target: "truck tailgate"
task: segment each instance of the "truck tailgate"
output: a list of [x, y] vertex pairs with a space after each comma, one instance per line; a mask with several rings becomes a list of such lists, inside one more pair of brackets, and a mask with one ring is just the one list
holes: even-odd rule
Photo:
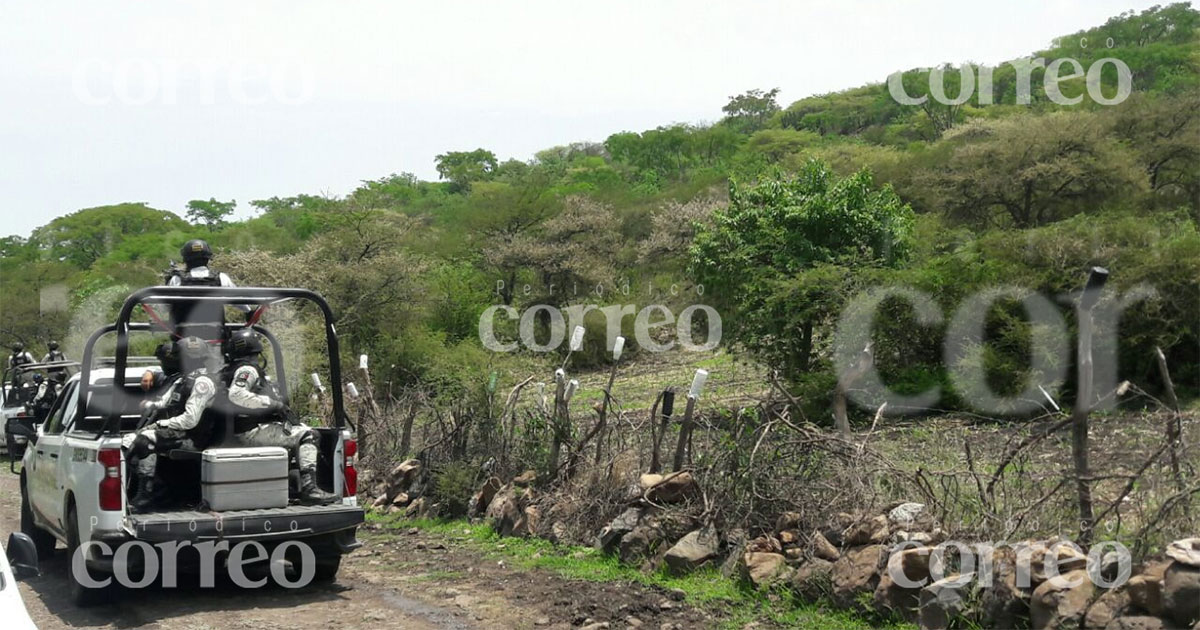
[[196, 541], [286, 540], [326, 534], [355, 528], [364, 521], [364, 512], [360, 507], [341, 505], [315, 506], [297, 506], [284, 508], [241, 510], [218, 512], [182, 511], [132, 515], [126, 517], [127, 532], [134, 538], [152, 543], [185, 540]]

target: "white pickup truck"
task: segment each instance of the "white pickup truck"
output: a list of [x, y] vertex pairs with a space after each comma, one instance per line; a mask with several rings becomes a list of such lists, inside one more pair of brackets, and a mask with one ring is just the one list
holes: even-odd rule
[[[128, 369], [129, 332], [154, 332], [153, 325], [128, 321], [135, 304], [170, 304], [172, 300], [205, 299], [232, 304], [268, 305], [295, 298], [315, 302], [325, 314], [331, 382], [340, 382], [336, 336], [329, 307], [318, 294], [298, 289], [180, 287], [151, 287], [129, 296], [115, 325], [96, 330], [87, 344], [80, 373], [71, 377], [46, 420], [30, 438], [20, 474], [22, 531], [33, 539], [42, 558], [53, 552], [56, 541], [63, 541], [73, 558], [82, 545], [88, 574], [84, 579], [69, 570], [73, 599], [83, 606], [110, 598], [110, 589], [88, 588], [88, 579], [99, 582], [117, 570], [113, 560], [122, 554], [106, 553], [134, 540], [152, 545], [256, 542], [269, 551], [289, 541], [301, 541], [311, 549], [315, 580], [334, 580], [342, 555], [360, 546], [355, 533], [365, 516], [357, 504], [356, 442], [347, 425], [339, 387], [334, 387], [331, 426], [316, 429], [320, 443], [319, 485], [341, 499], [331, 505], [212, 511], [199, 497], [200, 453], [172, 451], [165, 465], [174, 467], [170, 505], [145, 513], [132, 513], [129, 508], [130, 474], [122, 448], [122, 436], [136, 430], [140, 417], [140, 403], [152, 394], [143, 391], [140, 382], [144, 368]], [[102, 366], [103, 360], [93, 360], [93, 349], [100, 338], [116, 333], [116, 351], [111, 367]], [[287, 396], [280, 345], [263, 327], [254, 327], [271, 341], [277, 378]], [[128, 563], [139, 563], [140, 553], [127, 553]], [[294, 565], [301, 556], [287, 556]]]

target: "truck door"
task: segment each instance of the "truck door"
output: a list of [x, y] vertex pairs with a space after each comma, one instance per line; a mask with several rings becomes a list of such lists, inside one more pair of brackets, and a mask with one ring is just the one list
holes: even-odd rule
[[50, 525], [61, 530], [63, 525], [63, 491], [59, 482], [59, 471], [64, 440], [64, 429], [76, 406], [76, 384], [72, 383], [59, 398], [43, 426], [42, 433], [34, 447], [33, 472], [29, 482], [33, 485], [30, 497], [36, 497], [32, 504]]

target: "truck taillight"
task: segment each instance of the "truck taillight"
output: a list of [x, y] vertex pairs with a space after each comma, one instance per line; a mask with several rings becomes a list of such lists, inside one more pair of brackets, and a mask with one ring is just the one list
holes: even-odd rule
[[121, 476], [121, 449], [102, 449], [97, 456], [97, 460], [104, 468], [104, 476], [99, 484], [99, 506], [101, 510], [110, 511], [118, 511], [122, 510], [123, 486]]
[[344, 440], [344, 475], [346, 490], [345, 497], [352, 497], [357, 495], [357, 473], [356, 466], [357, 444], [356, 440], [350, 439]]

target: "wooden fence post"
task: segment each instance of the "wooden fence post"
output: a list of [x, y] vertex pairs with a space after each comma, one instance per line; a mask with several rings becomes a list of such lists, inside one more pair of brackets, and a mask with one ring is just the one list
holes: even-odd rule
[[1078, 305], [1079, 330], [1077, 364], [1077, 387], [1076, 398], [1071, 417], [1072, 431], [1072, 453], [1075, 471], [1080, 522], [1080, 542], [1086, 544], [1091, 541], [1095, 525], [1091, 489], [1089, 457], [1089, 433], [1088, 418], [1093, 402], [1093, 376], [1092, 343], [1093, 323], [1092, 310], [1108, 277], [1108, 271], [1100, 267], [1092, 267]]

